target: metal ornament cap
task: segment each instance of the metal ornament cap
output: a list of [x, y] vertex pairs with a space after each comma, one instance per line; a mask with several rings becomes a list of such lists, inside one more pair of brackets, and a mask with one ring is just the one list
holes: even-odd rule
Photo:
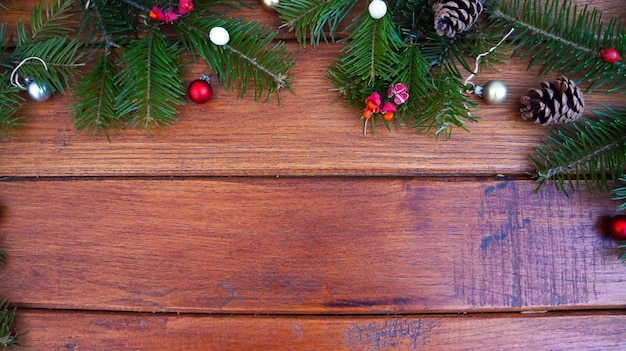
[[497, 104], [501, 103], [506, 100], [508, 90], [506, 85], [502, 81], [498, 80], [491, 80], [486, 83], [482, 88], [482, 92], [481, 93], [484, 100], [487, 104]]

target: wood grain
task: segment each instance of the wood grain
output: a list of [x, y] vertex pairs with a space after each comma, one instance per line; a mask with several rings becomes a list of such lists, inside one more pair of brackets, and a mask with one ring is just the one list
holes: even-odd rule
[[[16, 329], [24, 333], [23, 342], [33, 350], [622, 350], [626, 344], [626, 270], [617, 258], [616, 243], [604, 237], [603, 220], [615, 214], [616, 203], [606, 194], [575, 193], [570, 199], [547, 185], [539, 194], [526, 172], [533, 171], [527, 156], [550, 130], [521, 120], [518, 99], [545, 78], [515, 59], [496, 70], [483, 71], [473, 80], [480, 85], [491, 79], [503, 79], [509, 87], [509, 100], [493, 107], [478, 101], [479, 122], [469, 126], [470, 132], [455, 131], [451, 140], [437, 140], [407, 127], [364, 137], [357, 112], [347, 109], [326, 81], [327, 68], [340, 53], [342, 44], [299, 47], [292, 34], [281, 28], [279, 37], [286, 40], [298, 63], [293, 72], [295, 94], [283, 93], [282, 102], [256, 103], [249, 97], [240, 100], [214, 83], [214, 99], [207, 105], [186, 104], [179, 112], [179, 122], [165, 131], [151, 134], [127, 129], [107, 140], [83, 135], [73, 128], [70, 96], [56, 95], [47, 103], [26, 102], [20, 112], [26, 123], [11, 142], [0, 142], [0, 248], [10, 255], [0, 270], [0, 295], [19, 307]], [[12, 33], [19, 18], [27, 21], [35, 0], [6, 3], [10, 11], [0, 11], [0, 19]], [[604, 105], [626, 109], [626, 99], [600, 91], [586, 95], [587, 113]], [[254, 6], [228, 15], [256, 19], [278, 30], [278, 16]], [[596, 6], [607, 14], [626, 18], [626, 7], [618, 0], [573, 1]], [[183, 77], [186, 83], [210, 71], [202, 63], [189, 63]]]
[[2, 227], [3, 244], [10, 257], [0, 277], [0, 290], [13, 302], [24, 307], [102, 310], [233, 313], [396, 313], [619, 308], [626, 302], [626, 278], [623, 265], [617, 260], [614, 243], [602, 237], [599, 219], [613, 213], [615, 205], [605, 196], [595, 197], [579, 193], [569, 199], [548, 187], [538, 195], [532, 193], [536, 185], [529, 181], [433, 180], [402, 178], [325, 178], [285, 179], [227, 178], [221, 179], [145, 180], [50, 180], [2, 182], [0, 201], [5, 209]]
[[161, 314], [75, 313], [37, 311], [21, 311], [18, 327], [29, 332], [22, 339], [30, 350], [181, 350], [287, 350], [291, 351], [308, 350], [362, 351], [439, 350], [457, 351], [492, 350], [587, 350], [591, 351], [620, 350], [626, 343], [626, 315], [622, 312], [602, 314], [524, 316], [517, 314], [468, 316], [421, 316], [355, 317], [251, 316], [247, 317], [225, 316], [200, 316]]
[[[482, 118], [479, 122], [468, 126], [471, 132], [455, 131], [451, 141], [436, 140], [433, 135], [424, 135], [407, 126], [391, 132], [381, 129], [375, 137], [363, 137], [359, 111], [347, 109], [326, 80], [327, 68], [339, 54], [342, 45], [333, 44], [302, 48], [293, 42], [289, 49], [295, 54], [297, 65], [293, 72], [295, 94], [284, 93], [280, 107], [274, 100], [266, 104], [255, 103], [250, 96], [238, 101], [235, 94], [223, 91], [216, 85], [214, 100], [205, 105], [186, 104], [179, 112], [180, 121], [166, 131], [149, 134], [133, 130], [123, 131], [109, 142], [105, 139], [82, 135], [73, 128], [71, 112], [66, 108], [72, 104], [70, 97], [58, 95], [44, 104], [28, 102], [21, 111], [26, 123], [12, 142], [0, 143], [0, 176], [176, 176], [199, 175], [208, 176], [343, 175], [468, 175], [523, 174], [533, 171], [528, 156], [550, 130], [521, 119], [519, 98], [530, 88], [538, 87], [541, 80], [556, 78], [537, 76], [537, 71], [526, 71], [526, 63], [514, 59], [499, 67], [499, 71], [485, 71], [473, 80], [479, 85], [491, 79], [503, 79], [509, 87], [509, 99], [501, 105], [491, 106], [480, 102], [474, 114]], [[600, 91], [586, 95], [587, 114], [605, 104], [617, 108], [626, 108], [624, 97]], [[208, 71], [203, 64], [190, 64], [184, 78], [187, 83]], [[261, 11], [258, 17], [263, 18], [272, 15]]]

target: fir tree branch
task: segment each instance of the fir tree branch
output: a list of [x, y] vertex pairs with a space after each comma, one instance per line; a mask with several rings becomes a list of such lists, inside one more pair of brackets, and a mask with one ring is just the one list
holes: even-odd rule
[[60, 91], [64, 94], [66, 87], [69, 91], [79, 73], [78, 68], [84, 66], [85, 62], [80, 62], [85, 55], [85, 51], [81, 50], [82, 44], [74, 39], [70, 39], [65, 37], [52, 37], [48, 39], [19, 47], [7, 58], [7, 61], [15, 65], [19, 64], [24, 59], [30, 57], [37, 57], [45, 62], [46, 66], [36, 61], [29, 61], [21, 66], [18, 73], [20, 77], [30, 77], [50, 86], [53, 91]]
[[34, 41], [44, 40], [60, 36], [65, 36], [71, 34], [75, 23], [72, 18], [72, 6], [73, 0], [57, 0], [56, 3], [52, 0], [48, 2], [45, 0], [41, 0], [40, 4], [34, 7], [31, 13], [31, 26], [30, 35], [26, 29], [23, 21], [19, 21], [17, 27], [17, 46], [26, 45]]
[[622, 173], [626, 160], [626, 110], [615, 110], [607, 107], [605, 111], [593, 111], [601, 119], [577, 122], [554, 131], [544, 141], [530, 158], [536, 169], [534, 177], [539, 183], [539, 187], [547, 181], [551, 181], [561, 190], [568, 194], [566, 182], [571, 190], [579, 189], [581, 181], [590, 189], [590, 184], [595, 184], [599, 190], [609, 190], [609, 179], [617, 180]]
[[266, 67], [260, 64], [255, 58], [247, 56], [247, 55], [228, 44], [224, 46], [234, 54], [244, 60], [248, 61], [251, 65], [264, 73], [270, 77], [275, 81], [276, 85], [272, 90], [278, 90], [282, 88], [286, 88], [288, 86], [287, 75], [282, 73], [276, 73], [271, 71]]
[[[277, 10], [284, 23], [280, 28], [287, 27], [289, 31], [295, 31], [298, 42], [302, 45], [306, 43], [308, 36], [310, 42], [314, 47], [318, 45], [322, 38], [325, 42], [329, 39], [334, 41], [335, 34], [339, 25], [345, 18], [355, 5], [357, 1], [349, 0], [302, 0], [298, 1], [284, 1], [280, 2]], [[323, 28], [328, 27], [328, 34]]]
[[491, 29], [502, 30], [513, 26], [519, 31], [512, 41], [517, 45], [512, 55], [518, 55], [522, 58], [532, 55], [529, 67], [541, 65], [541, 75], [558, 69], [578, 76], [578, 83], [589, 82], [588, 91], [611, 82], [610, 91], [626, 86], [626, 68], [622, 62], [608, 63], [601, 60], [599, 52], [602, 48], [613, 47], [619, 52], [625, 52], [626, 46], [621, 27], [617, 18], [613, 17], [605, 28], [602, 18], [602, 13], [595, 8], [590, 11], [587, 5], [581, 11], [569, 1], [550, 0], [543, 3], [536, 1], [506, 0], [492, 10]]
[[463, 93], [465, 87], [458, 76], [443, 67], [433, 80], [434, 88], [430, 99], [423, 101], [423, 105], [420, 110], [416, 114], [414, 128], [418, 128], [423, 130], [427, 133], [435, 129], [434, 135], [438, 138], [443, 134], [448, 140], [450, 137], [454, 126], [455, 126], [467, 131], [466, 121], [474, 122], [478, 120], [478, 117], [471, 114], [469, 109], [474, 106]]
[[[620, 211], [626, 210], [626, 186], [621, 186], [619, 187], [614, 189], [613, 191], [614, 197], [613, 195], [612, 199], [618, 201], [624, 201], [618, 206], [617, 210]], [[620, 184], [626, 184], [626, 174], [622, 174], [620, 178], [618, 180]]]
[[[274, 41], [276, 34], [257, 22], [245, 22], [239, 19], [229, 18], [213, 18], [209, 19], [192, 16], [181, 22], [175, 24], [184, 46], [192, 52], [197, 54], [203, 58], [214, 72], [219, 82], [224, 88], [233, 91], [238, 88], [240, 98], [245, 95], [249, 81], [253, 82], [255, 100], [260, 100], [266, 93], [266, 102], [274, 94], [280, 99], [279, 91], [284, 88], [291, 91], [290, 82], [288, 74], [296, 63], [282, 41]], [[227, 45], [219, 46], [210, 42], [208, 34], [211, 28], [218, 26], [223, 27], [230, 33], [230, 40]]]
[[21, 106], [22, 99], [19, 94], [19, 89], [13, 86], [9, 82], [9, 73], [4, 73], [0, 75], [0, 140], [10, 139], [11, 135], [15, 128], [22, 123], [20, 123], [21, 117], [14, 117], [15, 114]]
[[12, 330], [16, 312], [16, 308], [11, 309], [8, 301], [2, 300], [0, 303], [0, 349], [4, 349], [12, 347], [21, 346], [19, 343], [19, 335], [13, 332]]
[[97, 21], [97, 25], [101, 31], [105, 49], [108, 52], [111, 48], [120, 47], [113, 40], [111, 35], [109, 34], [107, 29], [99, 6], [98, 1], [91, 2], [91, 7], [95, 14]]
[[140, 4], [134, 1], [130, 0], [120, 0], [126, 4], [139, 10], [147, 13], [150, 12], [151, 9]]
[[99, 59], [94, 66], [75, 87], [74, 99], [78, 101], [71, 107], [74, 112], [75, 128], [89, 132], [93, 135], [98, 135], [103, 134], [109, 139], [108, 131], [124, 127], [123, 126], [122, 118], [117, 114], [115, 103], [115, 98], [119, 93], [119, 88], [115, 83], [116, 65], [109, 52], [108, 53], [105, 49]]
[[152, 132], [154, 125], [162, 129], [177, 120], [175, 115], [177, 111], [173, 105], [183, 105], [181, 98], [184, 94], [184, 87], [179, 74], [182, 68], [179, 50], [176, 44], [168, 44], [163, 33], [158, 29], [157, 25], [153, 25], [143, 38], [135, 40], [128, 45], [119, 63], [123, 67], [115, 77], [115, 85], [122, 87], [116, 98], [117, 113], [119, 117], [129, 116], [129, 122], [132, 127], [139, 127]]

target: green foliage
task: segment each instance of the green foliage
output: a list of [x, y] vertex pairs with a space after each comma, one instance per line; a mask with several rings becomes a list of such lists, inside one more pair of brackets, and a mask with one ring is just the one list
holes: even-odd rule
[[530, 158], [536, 169], [535, 178], [542, 184], [547, 181], [552, 181], [557, 188], [566, 192], [577, 189], [583, 184], [588, 186], [593, 185], [603, 191], [609, 190], [611, 186], [610, 181], [618, 179], [623, 172], [626, 161], [626, 110], [615, 110], [608, 107], [606, 111], [593, 111], [599, 119], [595, 120], [590, 119], [567, 125], [553, 131], [536, 150]]
[[397, 53], [403, 44], [400, 38], [396, 36], [389, 18], [385, 17], [378, 21], [373, 20], [369, 15], [361, 14], [360, 18], [353, 23], [353, 30], [347, 40], [348, 44], [343, 48], [341, 56], [329, 70], [330, 77], [350, 77], [346, 80], [342, 79], [332, 80], [335, 89], [342, 92], [350, 102], [357, 101], [361, 102], [359, 107], [363, 107], [366, 97], [374, 91], [372, 87], [381, 80], [388, 83], [394, 79], [397, 72], [396, 68], [401, 58]]
[[122, 87], [120, 92], [116, 97], [117, 113], [119, 117], [129, 116], [129, 124], [133, 127], [139, 127], [151, 131], [154, 126], [161, 128], [171, 125], [176, 119], [176, 110], [173, 105], [181, 105], [185, 89], [179, 74], [182, 69], [178, 46], [174, 44], [168, 44], [164, 34], [154, 27], [145, 37], [132, 41], [127, 47], [120, 61], [122, 68], [115, 77], [115, 85]]
[[72, 6], [73, 0], [58, 0], [55, 2], [52, 1], [48, 2], [43, 1], [38, 5], [34, 7], [31, 13], [31, 27], [29, 32], [23, 21], [18, 21], [17, 32], [17, 46], [20, 47], [28, 44], [34, 41], [40, 41], [57, 37], [67, 36], [72, 34], [72, 29], [75, 22], [72, 18]]
[[299, 43], [303, 45], [307, 43], [307, 38], [311, 45], [317, 46], [321, 40], [328, 41], [334, 41], [335, 35], [341, 23], [350, 12], [357, 2], [353, 0], [302, 0], [300, 1], [284, 1], [279, 3], [277, 10], [284, 22], [283, 27], [287, 27], [290, 31], [294, 31]]
[[[40, 4], [32, 10], [30, 29], [21, 21], [17, 29], [17, 46], [2, 62], [9, 72], [19, 65], [18, 77], [36, 77], [38, 83], [47, 85], [55, 92], [67, 93], [71, 91], [75, 102], [72, 108], [76, 129], [95, 135], [103, 134], [108, 138], [110, 132], [128, 126], [152, 131], [156, 127], [162, 129], [176, 121], [178, 106], [184, 104], [185, 89], [181, 77], [183, 60], [186, 54], [203, 57], [215, 76], [214, 80], [230, 90], [238, 89], [240, 97], [252, 90], [256, 100], [268, 100], [282, 89], [291, 90], [288, 74], [295, 64], [283, 42], [276, 40], [276, 34], [257, 22], [231, 18], [223, 15], [216, 6], [241, 7], [239, 1], [195, 1], [193, 13], [181, 16], [172, 23], [154, 22], [147, 14], [155, 3], [151, 0], [79, 0], [77, 11], [73, 0], [42, 0]], [[21, 106], [18, 91], [12, 85], [0, 86], [4, 93], [0, 100], [0, 138], [8, 138], [19, 119], [13, 116]], [[230, 32], [230, 43], [221, 47], [209, 42], [208, 33], [214, 26], [222, 26]], [[92, 63], [94, 68], [81, 73], [81, 67]], [[6, 26], [1, 26], [0, 34], [3, 43]], [[178, 5], [174, 3], [156, 5], [164, 8]], [[25, 60], [33, 56], [46, 62], [33, 59]], [[180, 37], [172, 38], [177, 31]], [[250, 82], [255, 88], [249, 89]]]
[[110, 53], [103, 51], [98, 60], [91, 70], [77, 84], [75, 88], [77, 103], [71, 107], [74, 111], [75, 125], [78, 130], [82, 130], [90, 133], [93, 135], [103, 134], [108, 137], [108, 132], [117, 130], [125, 125], [121, 115], [117, 114], [116, 97], [120, 95], [119, 87], [116, 83], [115, 78], [117, 67]]
[[585, 82], [589, 84], [589, 91], [607, 84], [611, 91], [622, 89], [626, 86], [626, 70], [622, 62], [613, 64], [602, 61], [598, 54], [602, 48], [611, 47], [622, 53], [626, 53], [626, 38], [618, 18], [614, 17], [605, 24], [600, 11], [587, 5], [580, 8], [567, 0], [550, 0], [546, 1], [530, 0], [502, 0], [491, 12], [491, 28], [495, 30], [507, 30], [512, 27], [517, 28], [513, 42], [515, 46], [514, 55], [531, 58], [529, 67], [541, 66], [541, 75], [557, 70], [567, 72], [571, 77], [576, 76], [579, 84]]
[[459, 78], [452, 75], [443, 75], [432, 80], [434, 87], [433, 91], [428, 102], [423, 104], [421, 108], [417, 110], [414, 127], [419, 128], [427, 132], [434, 129], [437, 137], [444, 135], [449, 139], [455, 126], [467, 131], [466, 121], [475, 122], [479, 117], [473, 116], [469, 110], [470, 107], [474, 106], [463, 93], [464, 87]]
[[624, 245], [620, 245], [618, 246], [618, 250], [620, 250], [619, 258], [625, 265], [626, 263], [626, 244]]
[[612, 199], [618, 201], [624, 201], [618, 206], [617, 210], [620, 211], [626, 210], [626, 186], [623, 185], [624, 184], [626, 183], [626, 174], [622, 174], [620, 178], [618, 180], [620, 184], [622, 184], [622, 186], [615, 188], [613, 191], [614, 197], [613, 195]]
[[0, 349], [7, 349], [11, 347], [20, 346], [19, 341], [19, 336], [12, 331], [13, 324], [17, 308], [10, 308], [8, 301], [2, 300], [0, 303]]
[[9, 83], [9, 73], [4, 73], [0, 75], [0, 140], [9, 139], [16, 126], [20, 125], [20, 118], [14, 115], [21, 106], [22, 99], [19, 94], [19, 90]]

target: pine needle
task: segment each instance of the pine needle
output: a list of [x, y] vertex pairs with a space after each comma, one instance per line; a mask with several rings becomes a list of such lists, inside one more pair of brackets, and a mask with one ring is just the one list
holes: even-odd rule
[[621, 176], [626, 160], [626, 110], [615, 110], [607, 107], [605, 111], [593, 111], [599, 120], [584, 120], [559, 128], [546, 137], [542, 145], [538, 147], [530, 158], [536, 169], [535, 177], [540, 186], [547, 181], [553, 182], [557, 188], [568, 194], [570, 190], [577, 190], [583, 183], [591, 191], [591, 185], [595, 185], [600, 191], [607, 191], [611, 188], [610, 181], [615, 181]]
[[178, 45], [167, 43], [165, 36], [154, 26], [152, 30], [148, 31], [145, 37], [132, 41], [125, 50], [118, 64], [123, 67], [115, 77], [115, 85], [122, 87], [116, 98], [116, 109], [119, 118], [127, 118], [131, 127], [138, 127], [152, 133], [155, 126], [162, 129], [176, 121], [177, 109], [173, 106], [183, 104], [182, 97], [185, 92], [184, 86], [179, 74], [182, 69]]
[[18, 334], [13, 333], [13, 324], [15, 316], [17, 309], [15, 308], [11, 309], [8, 301], [2, 300], [0, 303], [0, 348], [4, 349], [12, 347], [20, 346]]

